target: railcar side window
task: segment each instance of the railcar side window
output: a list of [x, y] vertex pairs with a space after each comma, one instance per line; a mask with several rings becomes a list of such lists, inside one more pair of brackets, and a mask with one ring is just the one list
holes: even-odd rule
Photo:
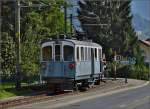
[[61, 57], [61, 50], [60, 52], [61, 48], [60, 45], [55, 45], [55, 61], [60, 61]]
[[88, 48], [88, 60], [91, 60], [91, 48]]
[[68, 45], [64, 45], [64, 54], [63, 58], [64, 56], [64, 61], [73, 61], [74, 59], [74, 51], [73, 47]]
[[97, 48], [95, 48], [95, 60], [97, 60]]
[[81, 60], [84, 61], [84, 49], [85, 48], [81, 47]]
[[42, 57], [43, 61], [47, 61], [52, 60], [52, 46], [47, 46], [43, 48], [42, 49]]
[[88, 59], [88, 51], [86, 46], [85, 48], [85, 61], [89, 60]]
[[79, 48], [78, 46], [76, 51], [78, 52], [76, 52], [77, 60], [78, 61], [80, 61], [80, 56], [79, 52]]
[[99, 49], [99, 60], [100, 60], [102, 56], [101, 51], [101, 49]]

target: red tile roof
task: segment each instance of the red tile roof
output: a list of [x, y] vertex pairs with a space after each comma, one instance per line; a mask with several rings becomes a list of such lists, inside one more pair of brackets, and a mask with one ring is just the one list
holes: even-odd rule
[[150, 38], [147, 39], [145, 40], [150, 42]]
[[140, 42], [147, 46], [150, 46], [150, 40], [149, 39], [147, 40], [140, 40]]

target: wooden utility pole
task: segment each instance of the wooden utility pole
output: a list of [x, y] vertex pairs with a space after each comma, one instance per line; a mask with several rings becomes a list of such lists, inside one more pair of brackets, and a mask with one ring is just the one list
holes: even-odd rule
[[30, 6], [21, 6], [20, 4], [20, 0], [14, 0], [15, 4], [15, 29], [16, 43], [16, 89], [20, 89], [21, 87], [21, 52], [19, 51], [21, 51], [20, 47], [21, 49], [20, 45], [21, 47], [20, 42], [20, 10], [21, 8], [36, 7], [40, 7], [38, 8], [45, 7], [51, 7], [49, 5], [45, 5], [37, 4]]
[[116, 50], [114, 53], [114, 78], [116, 81], [116, 69], [117, 71], [116, 64], [117, 61], [116, 56]]
[[150, 60], [149, 62], [149, 83], [150, 81]]
[[15, 10], [15, 29], [16, 33], [15, 31], [16, 39], [16, 89], [20, 89], [21, 87], [21, 76], [20, 78], [21, 74], [21, 62], [20, 47], [20, 0], [18, 0], [16, 1]]
[[[149, 83], [150, 81], [150, 58], [149, 61], [149, 78], [148, 76], [149, 79]], [[149, 46], [149, 50], [150, 52], [150, 48]]]
[[[0, 93], [2, 88], [1, 81], [2, 83], [1, 75], [2, 71], [1, 66], [2, 59], [1, 54], [1, 41], [2, 43], [1, 34], [1, 25], [2, 17], [1, 17], [0, 18]], [[0, 16], [1, 16], [1, 8], [2, 10], [1, 6], [2, 7], [1, 1], [2, 2], [1, 0], [0, 2]]]

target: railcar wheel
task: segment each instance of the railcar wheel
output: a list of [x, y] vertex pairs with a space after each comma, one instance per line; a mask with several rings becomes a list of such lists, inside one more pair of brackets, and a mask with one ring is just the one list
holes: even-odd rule
[[100, 80], [98, 80], [93, 84], [96, 85], [100, 85]]
[[73, 91], [79, 91], [79, 88], [76, 82], [73, 89], [75, 90]]
[[87, 91], [89, 89], [89, 85], [88, 80], [84, 80], [86, 81], [83, 81], [81, 87], [80, 86], [80, 91]]

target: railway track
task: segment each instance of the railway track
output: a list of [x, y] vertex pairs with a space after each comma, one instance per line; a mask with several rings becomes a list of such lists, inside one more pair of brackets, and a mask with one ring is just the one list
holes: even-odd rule
[[0, 109], [3, 109], [15, 106], [27, 104], [37, 102], [35, 101], [39, 101], [50, 98], [50, 97], [43, 95], [37, 95], [39, 96], [26, 97], [17, 99], [11, 100], [4, 102], [0, 102]]
[[47, 100], [50, 100], [57, 97], [62, 97], [62, 96], [74, 94], [74, 92], [61, 92], [53, 94], [49, 94], [51, 93], [44, 91], [46, 92], [42, 92], [41, 94], [31, 96], [27, 96], [19, 98], [13, 99], [14, 100], [9, 100], [1, 102], [0, 103], [0, 109], [4, 109], [16, 106], [28, 104], [34, 103]]
[[0, 102], [0, 109], [3, 109], [15, 106], [26, 104], [33, 103], [34, 102], [43, 100], [48, 98], [49, 97], [45, 95], [47, 94], [42, 94], [38, 95], [32, 96], [23, 97], [11, 100], [3, 101], [5, 102]]
[[27, 96], [18, 98], [12, 100], [8, 100], [6, 101], [0, 102], [0, 109], [4, 109], [17, 106], [28, 104], [34, 103], [47, 100], [51, 100], [58, 97], [62, 97], [68, 95], [72, 95], [80, 93], [77, 91], [68, 91], [53, 93], [54, 94], [47, 92], [49, 91], [41, 91], [43, 92], [39, 92], [41, 93], [36, 95], [31, 96]]
[[[75, 95], [81, 93], [78, 91], [67, 91], [54, 93], [50, 93], [50, 91], [40, 91], [42, 92], [38, 92], [38, 94], [35, 94], [30, 96], [26, 96], [11, 100], [7, 100], [7, 101], [0, 102], [0, 109], [4, 109], [17, 106], [29, 104], [38, 102], [47, 100], [51, 100], [58, 97], [58, 98], [61, 97], [69, 95]], [[100, 85], [93, 85], [95, 86], [90, 87], [88, 91], [92, 91], [93, 89], [93, 91], [97, 89], [98, 88], [96, 87]]]

